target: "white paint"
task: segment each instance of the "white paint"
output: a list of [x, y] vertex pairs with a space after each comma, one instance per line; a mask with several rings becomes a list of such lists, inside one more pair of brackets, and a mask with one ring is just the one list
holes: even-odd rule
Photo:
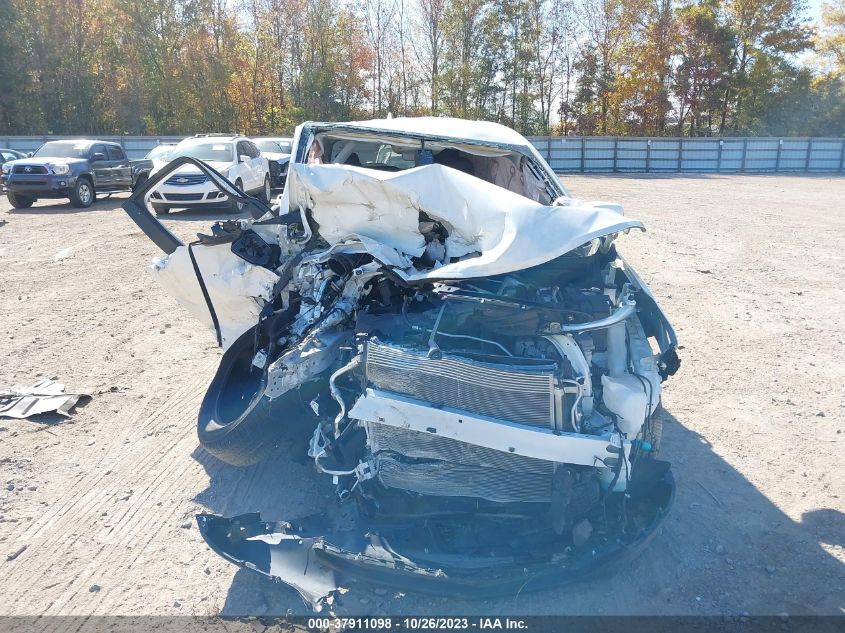
[[525, 147], [532, 147], [524, 137], [508, 127], [490, 121], [475, 121], [446, 117], [397, 117], [390, 119], [379, 119], [340, 124], [344, 127], [358, 128], [372, 132], [387, 131], [394, 133], [407, 133], [432, 137]]
[[440, 279], [459, 279], [491, 276], [520, 270], [548, 262], [594, 239], [634, 228], [644, 229], [640, 222], [627, 219], [618, 211], [602, 206], [546, 206], [462, 172], [437, 164], [396, 172], [388, 172], [347, 166], [295, 164], [291, 166], [286, 191], [290, 209], [311, 209], [321, 236], [331, 244], [354, 238], [377, 242], [366, 249], [385, 264], [407, 256], [421, 256], [426, 243], [418, 228], [420, 211], [443, 223], [449, 234], [446, 244], [447, 258], [479, 254], [426, 271], [407, 267], [395, 272], [407, 280]]
[[649, 412], [648, 399], [646, 392], [647, 386], [636, 377], [628, 373], [623, 373], [619, 375], [603, 375], [601, 379], [603, 388], [602, 395], [603, 401], [608, 410], [616, 414], [618, 427], [628, 437], [633, 439], [639, 432]]
[[[255, 325], [265, 300], [269, 300], [274, 285], [279, 278], [275, 273], [265, 268], [251, 265], [232, 253], [229, 244], [211, 246], [196, 245], [192, 248], [220, 325], [223, 350], [227, 348], [245, 331]], [[191, 262], [187, 246], [182, 246], [169, 256], [155, 261], [148, 269], [170, 294], [196, 318], [213, 331], [213, 322]]]

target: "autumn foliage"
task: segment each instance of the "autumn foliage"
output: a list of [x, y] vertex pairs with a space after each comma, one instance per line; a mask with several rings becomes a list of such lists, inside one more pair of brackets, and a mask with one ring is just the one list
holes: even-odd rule
[[202, 131], [289, 133], [302, 120], [337, 120], [388, 115], [450, 115], [500, 121], [526, 134], [696, 135], [845, 135], [845, 0], [827, 3], [818, 29], [806, 22], [798, 0], [457, 0], [71, 0], [58, 4], [49, 0], [1, 0], [0, 9], [0, 134], [187, 134]]

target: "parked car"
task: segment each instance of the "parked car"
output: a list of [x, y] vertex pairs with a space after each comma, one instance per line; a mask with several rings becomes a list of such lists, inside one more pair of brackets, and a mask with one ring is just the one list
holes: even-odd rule
[[[190, 157], [204, 162], [228, 178], [240, 191], [258, 195], [265, 201], [269, 201], [271, 196], [271, 184], [269, 163], [253, 142], [243, 136], [214, 134], [210, 135], [199, 135], [184, 140], [174, 146], [168, 153], [168, 160]], [[224, 208], [232, 212], [239, 212], [243, 205], [214, 186], [203, 172], [191, 164], [186, 164], [157, 186], [151, 193], [152, 207], [157, 214], [165, 214], [176, 208], [190, 209], [203, 208]], [[157, 163], [152, 173], [159, 173], [167, 163]]]
[[48, 141], [29, 157], [16, 159], [3, 164], [2, 168], [9, 202], [15, 208], [27, 208], [39, 199], [68, 198], [73, 206], [83, 208], [88, 207], [95, 201], [98, 194], [131, 191], [146, 180], [152, 168], [152, 161], [128, 159], [122, 147], [117, 143], [95, 140]]
[[[272, 522], [255, 512], [231, 518], [199, 514], [199, 531], [213, 550], [230, 562], [294, 587], [314, 609], [353, 577], [402, 590], [473, 596], [508, 595], [579, 579], [603, 565], [615, 569], [656, 534], [672, 503], [675, 487], [669, 462], [656, 457], [661, 442], [661, 384], [679, 368], [676, 334], [648, 287], [617, 251], [617, 237], [644, 226], [611, 203], [574, 200], [533, 146], [518, 133], [497, 124], [440, 118], [396, 119], [349, 123], [305, 123], [297, 129], [286, 190], [273, 207], [241, 195], [256, 220], [220, 223], [187, 247], [150, 214], [139, 191], [123, 207], [166, 255], [150, 267], [155, 278], [212, 332], [225, 352], [198, 413], [198, 438], [204, 449], [230, 465], [251, 465], [272, 454], [312, 458], [316, 472], [336, 489], [336, 499], [319, 516], [283, 521], [285, 508], [271, 507]], [[220, 190], [233, 191], [232, 184], [193, 160]], [[316, 490], [316, 483], [288, 480], [284, 485]]]
[[[17, 159], [26, 157], [26, 154], [12, 149], [2, 148], [0, 151], [0, 165]], [[5, 176], [0, 170], [0, 191], [5, 192]]]
[[271, 183], [274, 188], [283, 189], [286, 181], [289, 162], [290, 160], [292, 139], [285, 137], [259, 137], [252, 139], [258, 147], [262, 154], [268, 159], [270, 167]]
[[0, 148], [0, 162], [4, 163], [26, 157], [26, 154], [12, 149], [4, 148]]

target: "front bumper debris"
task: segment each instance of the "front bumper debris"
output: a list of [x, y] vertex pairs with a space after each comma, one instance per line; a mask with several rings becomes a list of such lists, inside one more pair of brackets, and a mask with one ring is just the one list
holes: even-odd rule
[[340, 525], [325, 514], [290, 522], [267, 522], [257, 512], [229, 518], [206, 514], [196, 516], [201, 535], [215, 552], [234, 564], [293, 587], [313, 610], [320, 611], [328, 598], [351, 581], [358, 580], [395, 589], [470, 598], [488, 598], [568, 584], [585, 579], [612, 562], [615, 566], [632, 557], [652, 539], [674, 500], [675, 486], [668, 462], [654, 460], [640, 465], [641, 479], [632, 479], [627, 499], [620, 494], [610, 496], [618, 503], [626, 503], [627, 523], [615, 532], [596, 531], [583, 543], [575, 547], [571, 539], [556, 538], [524, 522], [521, 536], [504, 530], [504, 536], [491, 536], [488, 543], [458, 535], [474, 522], [481, 527], [476, 534], [496, 535], [496, 517], [466, 515], [451, 517], [456, 523], [455, 542], [464, 541], [466, 553], [438, 549], [436, 539], [425, 536], [438, 530], [437, 519], [374, 520], [358, 513], [357, 520]]

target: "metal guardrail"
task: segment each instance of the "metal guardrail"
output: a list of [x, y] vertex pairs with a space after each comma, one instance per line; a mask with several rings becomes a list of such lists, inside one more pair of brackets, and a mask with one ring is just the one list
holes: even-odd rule
[[[656, 172], [660, 173], [683, 172], [716, 173], [845, 172], [845, 138], [769, 138], [747, 137], [706, 138], [628, 137], [527, 137], [556, 172], [613, 173]], [[120, 143], [130, 159], [141, 158], [157, 144], [179, 142], [184, 137], [168, 136], [105, 136], [96, 138]], [[36, 150], [42, 143], [52, 139], [80, 137], [34, 136], [0, 136], [0, 146], [27, 152]]]
[[120, 143], [129, 159], [142, 159], [152, 148], [163, 143], [176, 143], [186, 138], [181, 136], [93, 136], [0, 136], [0, 148], [9, 148], [24, 152], [36, 151], [43, 143], [49, 140], [78, 139], [89, 138]]
[[845, 138], [761, 138], [757, 137], [691, 138], [577, 137], [528, 137], [556, 172], [612, 173], [617, 172], [689, 172], [710, 173], [841, 172], [845, 171]]

